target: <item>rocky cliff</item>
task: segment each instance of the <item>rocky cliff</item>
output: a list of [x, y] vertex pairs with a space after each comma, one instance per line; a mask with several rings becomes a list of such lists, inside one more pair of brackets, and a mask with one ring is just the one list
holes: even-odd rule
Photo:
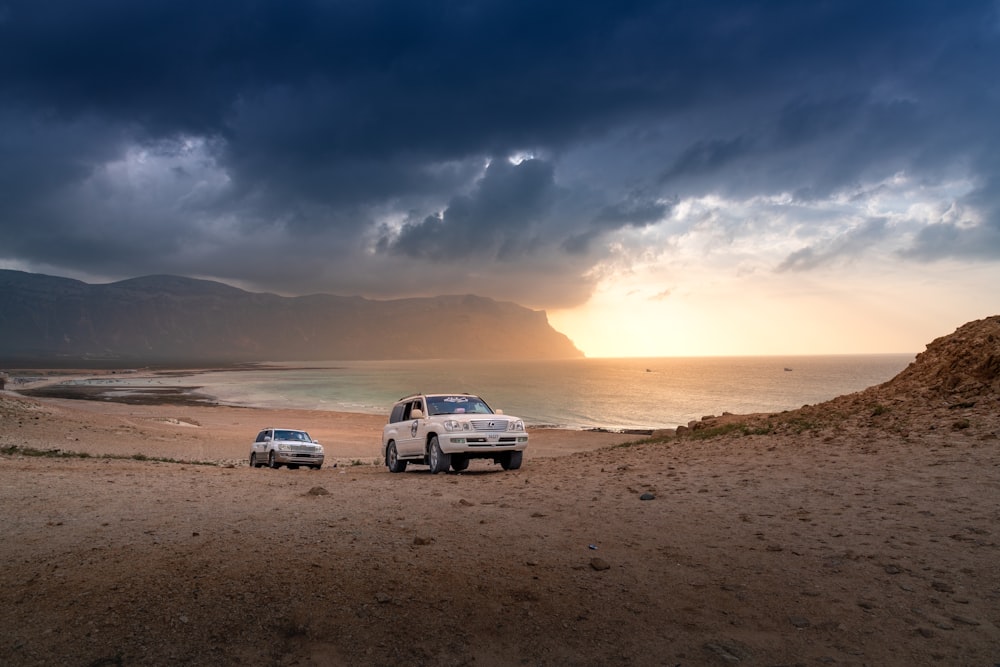
[[11, 361], [88, 361], [174, 363], [440, 358], [543, 359], [582, 357], [569, 338], [550, 327], [545, 313], [510, 303], [469, 295], [379, 301], [323, 294], [299, 297], [247, 292], [221, 283], [173, 276], [152, 276], [105, 284], [89, 284], [75, 280], [0, 269], [0, 360]]

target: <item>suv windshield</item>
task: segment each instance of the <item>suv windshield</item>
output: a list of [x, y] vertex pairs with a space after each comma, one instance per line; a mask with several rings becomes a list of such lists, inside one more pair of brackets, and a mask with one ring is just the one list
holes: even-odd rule
[[481, 414], [492, 414], [493, 412], [483, 400], [475, 396], [460, 395], [427, 396], [429, 415], [460, 414], [466, 413]]
[[310, 442], [310, 438], [307, 433], [302, 431], [278, 430], [275, 433], [275, 440], [282, 440], [289, 441], [287, 440]]

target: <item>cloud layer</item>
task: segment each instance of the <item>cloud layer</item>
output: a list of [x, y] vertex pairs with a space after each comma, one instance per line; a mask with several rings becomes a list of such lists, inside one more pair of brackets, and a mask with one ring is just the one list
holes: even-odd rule
[[742, 0], [587, 3], [328, 1], [52, 0], [0, 0], [0, 265], [100, 280], [164, 272], [214, 278], [250, 288], [295, 294], [325, 292], [379, 297], [472, 292], [550, 309], [584, 303], [608, 267], [625, 272], [640, 256], [681, 261], [687, 241], [700, 234], [715, 238], [712, 252], [735, 252], [756, 271], [806, 272], [871, 255], [914, 266], [947, 258], [973, 262], [1000, 262], [1000, 11], [996, 2], [773, 2]]

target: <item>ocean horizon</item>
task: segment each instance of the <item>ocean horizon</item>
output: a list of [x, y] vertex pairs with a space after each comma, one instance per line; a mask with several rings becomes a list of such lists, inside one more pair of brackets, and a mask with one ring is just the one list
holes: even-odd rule
[[481, 361], [459, 360], [352, 361], [271, 363], [257, 367], [148, 378], [120, 376], [112, 382], [119, 386], [199, 386], [198, 391], [228, 405], [281, 409], [288, 408], [387, 415], [392, 404], [405, 395], [420, 392], [464, 392], [480, 395], [494, 408], [523, 418], [530, 428], [641, 430], [672, 428], [709, 415], [782, 412], [859, 391], [891, 379], [915, 359], [913, 353], [852, 355], [614, 358], [589, 358], [546, 361]]

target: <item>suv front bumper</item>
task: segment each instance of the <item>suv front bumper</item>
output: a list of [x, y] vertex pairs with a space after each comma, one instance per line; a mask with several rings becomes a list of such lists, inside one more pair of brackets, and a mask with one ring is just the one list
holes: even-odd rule
[[491, 452], [514, 451], [523, 451], [527, 447], [529, 438], [525, 432], [508, 432], [445, 433], [438, 435], [439, 446], [442, 452], [449, 454], [479, 453], [484, 454]]
[[284, 464], [303, 465], [322, 465], [324, 461], [324, 454], [314, 454], [298, 452], [285, 452], [278, 450], [274, 450], [274, 458], [276, 463]]

